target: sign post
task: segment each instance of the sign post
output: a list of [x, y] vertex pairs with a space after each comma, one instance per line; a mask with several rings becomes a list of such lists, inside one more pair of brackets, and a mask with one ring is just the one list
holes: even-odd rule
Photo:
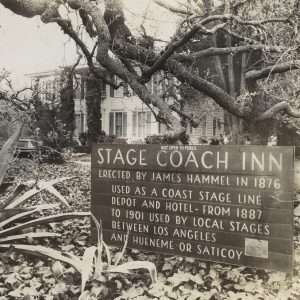
[[104, 240], [109, 244], [122, 246], [129, 231], [128, 247], [173, 255], [190, 256], [209, 261], [291, 272], [293, 261], [293, 164], [294, 153], [292, 147], [236, 146], [173, 146], [151, 145], [115, 145], [98, 145], [94, 147], [92, 155], [92, 213], [102, 220]]

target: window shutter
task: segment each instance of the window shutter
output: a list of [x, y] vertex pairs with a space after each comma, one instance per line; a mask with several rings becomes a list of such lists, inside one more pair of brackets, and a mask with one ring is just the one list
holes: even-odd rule
[[123, 112], [123, 136], [126, 137], [127, 135], [127, 112]]
[[146, 121], [146, 135], [150, 135], [151, 133], [151, 112], [147, 112]]
[[138, 137], [141, 137], [143, 133], [143, 121], [142, 114], [143, 114], [142, 112], [138, 112], [138, 123], [137, 121], [138, 125]]
[[115, 115], [115, 119], [114, 132], [117, 137], [122, 137], [123, 135], [123, 113], [121, 112], [115, 112], [114, 117]]
[[114, 135], [114, 114], [115, 113], [111, 112], [109, 114], [109, 135]]
[[207, 132], [207, 116], [204, 116], [203, 119], [202, 134], [203, 136], [207, 136], [208, 135]]
[[132, 130], [133, 136], [136, 136], [137, 134], [137, 112], [133, 112], [132, 126]]
[[[114, 94], [114, 89], [112, 85], [109, 85], [110, 89], [110, 97], [114, 97], [115, 93]], [[113, 75], [110, 76], [112, 81], [115, 83], [116, 83], [116, 77]]]
[[217, 124], [217, 120], [215, 117], [213, 120], [213, 136], [217, 135], [216, 134]]
[[110, 85], [110, 97], [114, 97], [114, 90], [113, 86]]

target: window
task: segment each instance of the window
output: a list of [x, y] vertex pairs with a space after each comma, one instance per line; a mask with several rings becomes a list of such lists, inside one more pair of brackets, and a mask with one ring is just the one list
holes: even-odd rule
[[146, 112], [145, 111], [143, 112], [133, 112], [133, 123], [132, 121], [133, 127], [133, 136], [138, 137], [144, 137], [151, 134], [151, 113], [150, 111]]
[[125, 112], [110, 112], [109, 119], [109, 133], [110, 135], [114, 135], [118, 137], [126, 137], [127, 135], [127, 113]]

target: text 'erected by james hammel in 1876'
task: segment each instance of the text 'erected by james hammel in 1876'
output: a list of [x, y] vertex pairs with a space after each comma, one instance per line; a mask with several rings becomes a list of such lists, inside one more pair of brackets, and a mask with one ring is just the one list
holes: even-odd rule
[[293, 206], [292, 202], [293, 182], [293, 149], [289, 147], [237, 146], [172, 146], [150, 145], [123, 145], [98, 145], [94, 147], [92, 155], [92, 212], [97, 218], [102, 220], [104, 240], [109, 244], [123, 246], [129, 231], [128, 247], [175, 255], [196, 257], [202, 260], [286, 271], [291, 271], [293, 260]]

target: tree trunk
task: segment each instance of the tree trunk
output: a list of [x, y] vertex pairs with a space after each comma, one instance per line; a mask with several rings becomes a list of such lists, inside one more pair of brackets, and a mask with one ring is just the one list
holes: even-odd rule
[[299, 147], [300, 145], [300, 136], [295, 128], [290, 128], [286, 125], [282, 125], [277, 127], [277, 145], [280, 146], [295, 146]]
[[65, 69], [62, 75], [62, 88], [60, 92], [61, 98], [61, 104], [60, 108], [59, 117], [62, 123], [62, 134], [64, 137], [62, 142], [63, 146], [68, 146], [72, 144], [74, 130], [75, 128], [75, 112], [74, 95], [73, 74], [69, 69]]
[[243, 121], [240, 119], [232, 115], [231, 116], [231, 143], [234, 144], [238, 144], [236, 145], [243, 144], [244, 142], [244, 134], [243, 129], [244, 131]]
[[248, 134], [249, 140], [250, 143], [254, 145], [267, 145], [268, 141], [268, 139], [271, 135], [273, 126], [272, 121], [261, 121], [263, 122], [258, 122], [252, 123], [248, 126], [248, 130], [246, 134]]
[[101, 126], [101, 90], [100, 83], [94, 78], [90, 77], [87, 79], [86, 92], [87, 117], [88, 135], [88, 145], [91, 146], [92, 144], [97, 142], [102, 129]]

